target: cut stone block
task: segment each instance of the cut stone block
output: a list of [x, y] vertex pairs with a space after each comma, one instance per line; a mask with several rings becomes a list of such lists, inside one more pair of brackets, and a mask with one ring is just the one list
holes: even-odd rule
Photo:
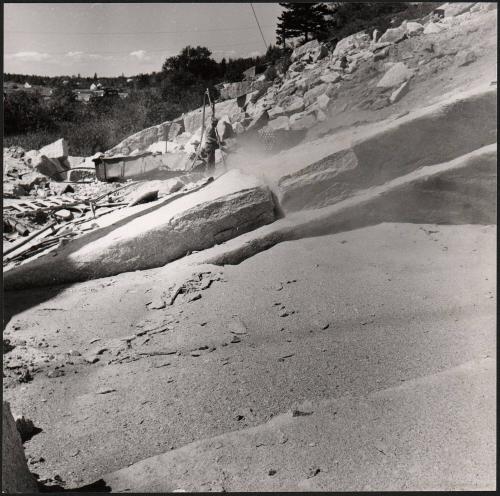
[[388, 29], [380, 38], [378, 41], [381, 43], [387, 42], [392, 43], [397, 43], [403, 39], [406, 35], [406, 30], [404, 26], [399, 26], [401, 27]]
[[281, 116], [277, 118], [269, 121], [267, 125], [272, 129], [275, 130], [281, 129], [282, 130], [288, 130], [290, 126], [289, 125], [289, 118], [286, 116]]
[[390, 68], [378, 83], [376, 87], [395, 87], [400, 85], [409, 79], [414, 76], [414, 71], [410, 69], [403, 62], [398, 62], [391, 66]]
[[296, 60], [301, 59], [303, 56], [316, 51], [319, 47], [320, 45], [318, 41], [319, 40], [314, 39], [306, 43], [299, 47], [295, 48], [291, 56], [291, 58], [292, 62]]
[[173, 139], [174, 136], [169, 136], [176, 133], [170, 133], [173, 127], [176, 132], [180, 131], [180, 125], [169, 121], [167, 121], [161, 124], [147, 128], [126, 138], [107, 152], [106, 153], [111, 156], [124, 154], [127, 155], [133, 150], [137, 150], [140, 152], [146, 151], [149, 146], [160, 141], [165, 141], [169, 139]]
[[38, 493], [37, 483], [28, 468], [24, 451], [20, 436], [10, 409], [10, 404], [4, 401], [2, 411], [2, 493]]
[[396, 120], [381, 122], [360, 135], [356, 140], [332, 137], [319, 139], [306, 145], [300, 145], [290, 152], [284, 152], [280, 158], [281, 166], [271, 170], [267, 163], [262, 164], [262, 173], [267, 174], [270, 181], [278, 181], [281, 206], [286, 211], [317, 207], [336, 203], [352, 195], [358, 190], [378, 185], [423, 166], [444, 162], [470, 152], [484, 145], [496, 142], [496, 88], [485, 90], [471, 91], [409, 114]]
[[149, 146], [147, 150], [154, 153], [163, 153], [161, 154], [167, 153], [167, 141], [159, 141], [155, 143], [154, 143]]
[[183, 256], [188, 252], [202, 250], [273, 221], [275, 217], [275, 207], [271, 191], [257, 179], [234, 170], [220, 177], [215, 181], [199, 190], [162, 205], [160, 200], [156, 203], [147, 204], [147, 209], [131, 215], [117, 223], [90, 233], [70, 242], [59, 250], [55, 256], [51, 253], [14, 268], [4, 273], [4, 288], [51, 285], [104, 277], [130, 271], [158, 267]]
[[316, 123], [316, 119], [313, 113], [300, 112], [300, 113], [293, 114], [290, 118], [290, 129], [295, 130], [309, 129]]
[[40, 155], [44, 155], [48, 158], [55, 159], [66, 158], [68, 155], [68, 146], [66, 141], [62, 138], [40, 149]]

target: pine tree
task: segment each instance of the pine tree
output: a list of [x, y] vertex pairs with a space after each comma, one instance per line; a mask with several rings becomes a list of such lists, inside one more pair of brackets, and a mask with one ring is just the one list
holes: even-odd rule
[[[278, 46], [286, 47], [286, 42], [287, 38], [291, 36], [289, 32], [291, 21], [291, 10], [283, 10], [278, 19], [278, 23], [276, 33], [277, 37], [276, 41]], [[288, 4], [282, 2], [278, 4], [286, 9]]]
[[365, 2], [361, 3], [353, 2], [334, 2], [327, 4], [330, 20], [328, 21], [329, 35], [330, 39], [338, 41], [345, 37], [360, 31], [365, 30], [371, 35], [375, 28], [384, 31], [391, 26], [391, 20], [392, 14], [405, 10], [409, 7], [409, 2]]
[[278, 45], [286, 46], [286, 39], [302, 36], [304, 43], [312, 39], [317, 38], [321, 39], [325, 36], [327, 29], [327, 22], [325, 17], [329, 12], [323, 3], [296, 3], [282, 2], [278, 4], [285, 9], [278, 18], [277, 39]]

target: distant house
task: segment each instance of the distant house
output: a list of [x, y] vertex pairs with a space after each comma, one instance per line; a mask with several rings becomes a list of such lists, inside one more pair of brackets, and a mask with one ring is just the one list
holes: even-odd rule
[[90, 89], [82, 89], [80, 90], [73, 90], [76, 95], [76, 99], [77, 101], [88, 102], [95, 93], [96, 92]]
[[28, 89], [32, 87], [28, 82], [25, 82], [24, 87], [24, 88]]
[[98, 89], [96, 85], [92, 84], [90, 89], [78, 89], [72, 90], [76, 96], [76, 100], [84, 103], [89, 102], [91, 98], [96, 97], [117, 97], [124, 98], [128, 97], [128, 93], [124, 92], [120, 92], [118, 89], [112, 88], [106, 88]]
[[131, 78], [129, 78], [125, 81], [128, 83], [132, 83], [133, 81], [133, 79]]

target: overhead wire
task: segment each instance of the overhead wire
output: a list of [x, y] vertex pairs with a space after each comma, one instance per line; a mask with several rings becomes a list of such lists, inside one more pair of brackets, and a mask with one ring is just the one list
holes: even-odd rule
[[265, 50], [267, 50], [268, 46], [264, 37], [260, 24], [258, 19], [254, 8], [252, 3], [250, 3], [251, 8], [259, 30], [263, 41], [265, 46]]

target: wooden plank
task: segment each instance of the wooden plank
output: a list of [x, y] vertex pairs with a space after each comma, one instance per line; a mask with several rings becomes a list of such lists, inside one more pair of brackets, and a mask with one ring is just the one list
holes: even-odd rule
[[20, 212], [24, 212], [26, 210], [16, 204], [12, 204], [7, 207], [4, 208], [10, 208], [16, 210]]
[[24, 212], [26, 209], [24, 200], [15, 200], [5, 199], [4, 197], [3, 206], [4, 210], [10, 208], [18, 211], [19, 212]]
[[38, 231], [34, 232], [28, 236], [24, 237], [12, 246], [5, 250], [3, 254], [4, 256], [4, 264], [6, 261], [6, 255], [16, 250], [22, 246], [32, 241], [32, 240], [48, 230], [54, 228], [57, 224], [57, 222], [52, 222], [54, 223], [49, 224], [43, 228]]
[[35, 210], [39, 209], [40, 207], [33, 203], [34, 202], [25, 201], [24, 204], [25, 205], [30, 209]]
[[27, 209], [23, 207], [23, 204], [13, 204], [12, 207], [13, 208], [21, 212], [25, 212], [26, 210]]
[[36, 202], [44, 207], [51, 206], [53, 205], [52, 202], [45, 200], [36, 200]]

